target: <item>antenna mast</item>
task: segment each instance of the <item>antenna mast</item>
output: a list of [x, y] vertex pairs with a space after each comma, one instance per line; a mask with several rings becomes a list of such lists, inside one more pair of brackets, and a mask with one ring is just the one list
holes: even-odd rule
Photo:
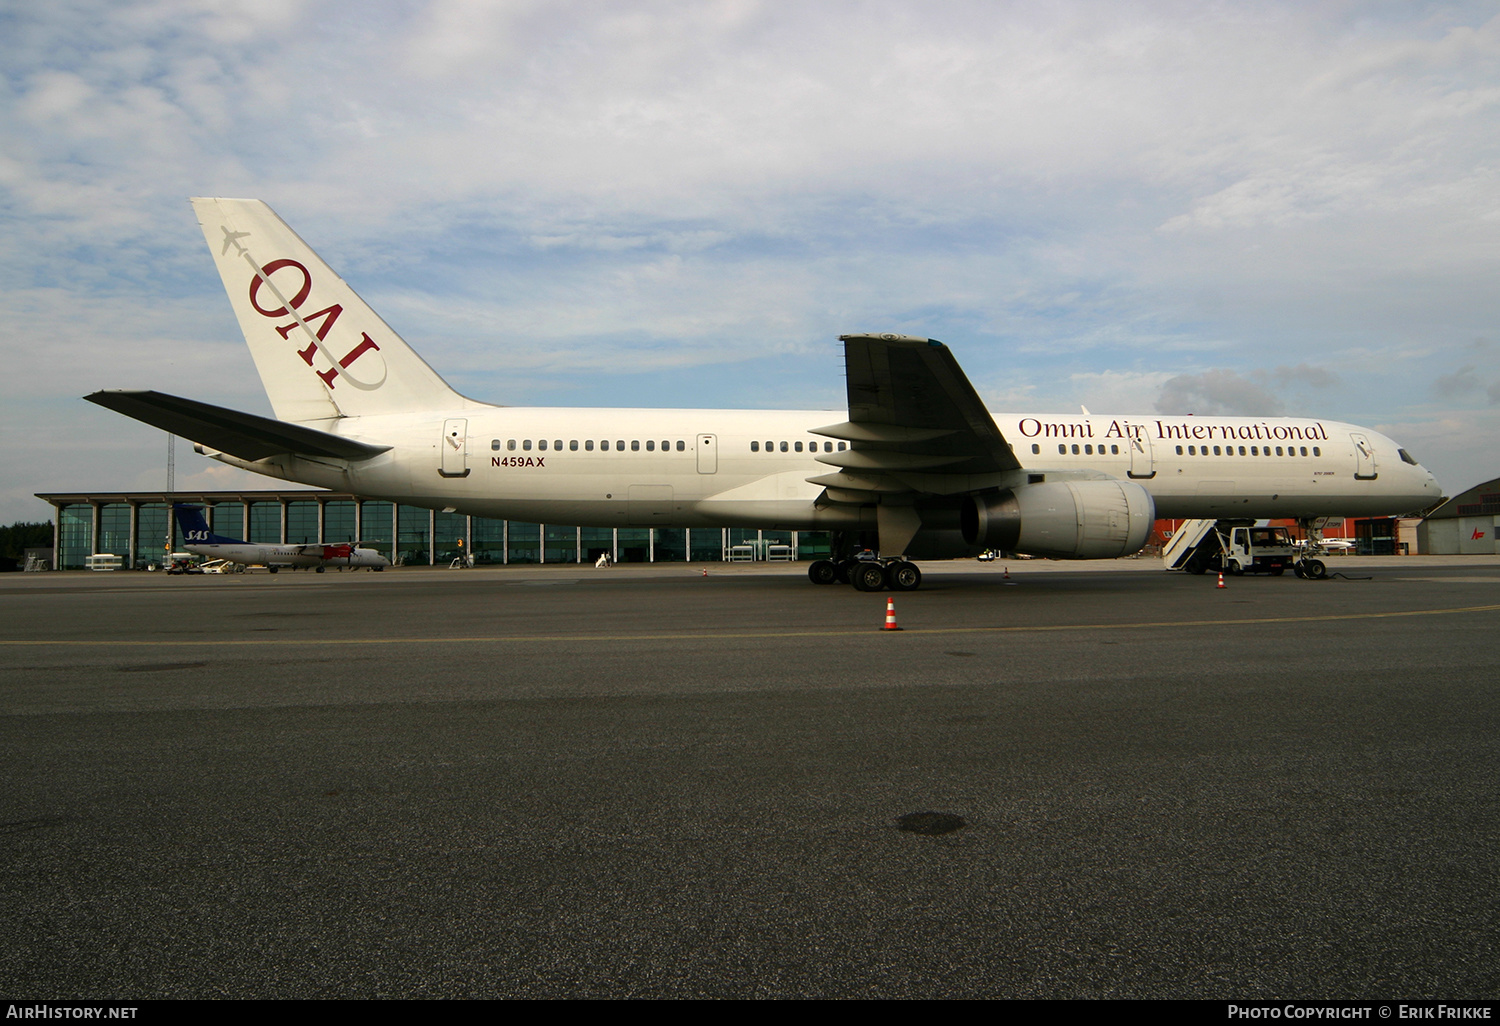
[[175, 487], [175, 435], [168, 433], [167, 452], [166, 487], [167, 511], [164, 548], [164, 568], [171, 566], [171, 559], [174, 519], [172, 509]]

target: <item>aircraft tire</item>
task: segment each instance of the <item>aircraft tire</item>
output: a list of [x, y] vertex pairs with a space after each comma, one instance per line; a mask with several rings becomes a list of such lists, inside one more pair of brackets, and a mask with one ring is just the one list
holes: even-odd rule
[[817, 585], [830, 585], [836, 583], [839, 577], [838, 569], [832, 561], [819, 559], [812, 562], [808, 568], [808, 576], [811, 582]]
[[1304, 562], [1303, 575], [1305, 579], [1314, 580], [1320, 580], [1327, 576], [1326, 566], [1319, 560], [1311, 559]]
[[325, 573], [325, 568], [322, 564], [315, 568], [317, 573]]
[[881, 591], [886, 585], [886, 574], [884, 568], [877, 563], [861, 562], [850, 572], [850, 581], [856, 590], [867, 592]]
[[920, 585], [922, 576], [919, 568], [914, 564], [908, 561], [900, 561], [889, 567], [886, 574], [889, 587], [894, 591], [909, 591], [916, 590]]
[[278, 572], [278, 568], [273, 566], [267, 568], [269, 573], [274, 574]]

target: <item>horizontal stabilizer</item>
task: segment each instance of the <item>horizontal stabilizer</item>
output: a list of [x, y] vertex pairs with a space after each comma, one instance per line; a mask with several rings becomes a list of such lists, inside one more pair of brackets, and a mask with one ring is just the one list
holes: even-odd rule
[[369, 444], [322, 431], [150, 390], [104, 390], [85, 396], [87, 400], [171, 433], [239, 458], [252, 461], [287, 453], [300, 455], [358, 460], [368, 459], [391, 448]]

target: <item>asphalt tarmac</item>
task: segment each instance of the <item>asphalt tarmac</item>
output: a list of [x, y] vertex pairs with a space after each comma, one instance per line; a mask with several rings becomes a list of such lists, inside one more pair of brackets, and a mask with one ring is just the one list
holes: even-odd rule
[[22, 999], [197, 997], [925, 997], [1496, 998], [1500, 986], [1500, 560], [1343, 559], [1332, 581], [1169, 575], [1147, 560], [1085, 566], [929, 564], [922, 590], [894, 596], [901, 632], [882, 632], [887, 596], [808, 584], [800, 566], [547, 567], [176, 578], [140, 573], [7, 574], [0, 581], [0, 996]]

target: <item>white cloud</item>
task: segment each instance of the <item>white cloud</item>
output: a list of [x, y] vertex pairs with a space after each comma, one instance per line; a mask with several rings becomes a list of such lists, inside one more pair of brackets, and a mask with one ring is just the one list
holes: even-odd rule
[[[839, 331], [894, 329], [943, 338], [996, 405], [1146, 409], [1171, 378], [1235, 374], [1243, 401], [1274, 383], [1288, 404], [1328, 403], [1322, 414], [1438, 425], [1488, 409], [1500, 368], [1463, 348], [1497, 321], [1500, 22], [1490, 5], [1188, 4], [627, 3], [448, 0], [413, 5], [157, 0], [126, 5], [78, 0], [11, 15], [0, 38], [0, 309], [7, 355], [38, 400], [27, 422], [65, 447], [48, 455], [112, 481], [113, 468], [84, 461], [98, 427], [75, 399], [79, 371], [103, 385], [169, 380], [184, 394], [264, 408], [184, 196], [257, 194], [273, 204], [443, 373], [512, 403], [536, 394], [738, 405], [838, 394], [837, 363], [824, 358]], [[831, 378], [771, 386], [742, 370], [757, 358]], [[1435, 382], [1472, 363], [1479, 388], [1441, 395]], [[32, 457], [8, 430], [4, 472], [24, 475]]]

